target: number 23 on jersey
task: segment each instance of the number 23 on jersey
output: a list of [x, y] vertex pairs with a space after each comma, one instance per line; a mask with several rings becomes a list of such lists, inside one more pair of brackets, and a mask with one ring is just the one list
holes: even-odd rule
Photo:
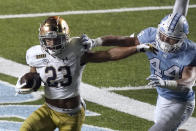
[[[48, 73], [53, 74], [47, 78], [46, 81], [47, 85], [50, 87], [58, 87], [58, 84], [60, 84], [60, 86], [64, 86], [63, 87], [71, 85], [72, 81], [71, 71], [69, 66], [61, 66], [57, 68], [59, 69], [56, 69], [52, 66], [48, 66], [50, 67], [46, 67], [45, 72], [46, 74], [50, 74]], [[57, 80], [57, 75], [58, 73], [62, 73], [63, 74], [63, 78], [59, 80]]]

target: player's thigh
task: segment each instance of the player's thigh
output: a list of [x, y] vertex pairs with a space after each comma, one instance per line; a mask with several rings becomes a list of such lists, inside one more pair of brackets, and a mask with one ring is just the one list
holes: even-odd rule
[[160, 124], [164, 127], [167, 127], [172, 129], [176, 129], [184, 122], [190, 117], [194, 109], [194, 101], [190, 102], [185, 102], [171, 101], [159, 96], [157, 103], [156, 109], [155, 112], [155, 123], [159, 123]]
[[179, 124], [180, 125], [184, 124], [188, 119], [190, 116], [191, 118], [192, 113], [194, 112], [195, 106], [195, 100], [191, 101], [186, 103], [186, 108], [184, 113], [181, 118], [181, 120]]
[[49, 110], [47, 106], [44, 105], [42, 106], [35, 111], [25, 120], [20, 129], [20, 131], [47, 131], [45, 130], [49, 131], [53, 131], [56, 128], [50, 117], [51, 116]]
[[85, 111], [83, 107], [82, 107], [80, 111], [77, 113], [73, 115], [66, 114], [64, 113], [60, 113], [56, 112], [57, 117], [59, 122], [58, 126], [60, 130], [61, 131], [81, 131], [82, 125], [84, 123], [85, 117]]

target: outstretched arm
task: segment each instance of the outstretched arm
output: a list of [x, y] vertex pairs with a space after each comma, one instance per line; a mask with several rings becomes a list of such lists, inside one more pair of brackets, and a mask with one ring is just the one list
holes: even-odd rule
[[137, 51], [137, 50], [136, 46], [132, 47], [118, 47], [112, 48], [106, 51], [89, 52], [85, 53], [82, 57], [81, 62], [83, 64], [90, 62], [98, 63], [101, 62], [113, 61], [122, 59], [127, 57], [131, 55], [136, 53]]
[[87, 63], [90, 62], [97, 62], [95, 63], [102, 62], [113, 61], [122, 59], [132, 55], [138, 52], [143, 52], [150, 51], [156, 54], [156, 53], [158, 50], [153, 46], [149, 44], [142, 44], [140, 45], [135, 46], [119, 47], [112, 48], [110, 49], [105, 51], [89, 52], [85, 53], [82, 57], [81, 62], [82, 65]]
[[100, 45], [105, 46], [132, 46], [139, 45], [139, 41], [138, 41], [137, 37], [120, 36], [103, 36], [102, 38], [101, 36], [102, 42], [102, 44]]
[[89, 50], [94, 47], [99, 46], [120, 46], [124, 47], [129, 46], [134, 46], [139, 45], [139, 42], [137, 37], [120, 36], [111, 36], [113, 35], [107, 36], [99, 37], [95, 39], [91, 39], [85, 34], [83, 34], [80, 39], [81, 39], [80, 41], [81, 45], [83, 45], [87, 51], [88, 50]]
[[187, 15], [188, 10], [189, 0], [176, 0], [174, 5], [173, 12], [174, 14], [177, 13], [181, 14], [185, 16]]

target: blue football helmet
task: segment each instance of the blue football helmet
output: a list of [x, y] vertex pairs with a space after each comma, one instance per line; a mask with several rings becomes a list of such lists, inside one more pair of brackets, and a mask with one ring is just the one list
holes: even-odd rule
[[177, 13], [175, 14], [170, 14], [163, 18], [159, 25], [158, 24], [158, 28], [156, 36], [156, 42], [157, 42], [160, 49], [164, 52], [174, 52], [182, 46], [184, 40], [189, 32], [189, 27], [188, 23], [186, 19], [183, 15]]

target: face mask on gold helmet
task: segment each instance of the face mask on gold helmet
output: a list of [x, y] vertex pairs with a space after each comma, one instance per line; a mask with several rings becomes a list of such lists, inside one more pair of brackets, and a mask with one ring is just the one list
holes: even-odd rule
[[[69, 38], [69, 28], [67, 23], [64, 19], [59, 16], [50, 16], [52, 17], [48, 17], [40, 26], [39, 31], [39, 38], [41, 46], [46, 52], [53, 56], [57, 56], [62, 53], [62, 50], [67, 47], [65, 46], [68, 44]], [[47, 45], [46, 40], [53, 40], [53, 44], [51, 45]]]

